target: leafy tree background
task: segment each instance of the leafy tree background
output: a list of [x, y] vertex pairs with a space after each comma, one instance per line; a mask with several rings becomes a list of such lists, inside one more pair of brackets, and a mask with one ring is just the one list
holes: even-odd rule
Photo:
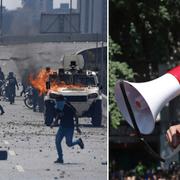
[[115, 55], [121, 54], [121, 49], [119, 45], [117, 44], [110, 38], [109, 41], [109, 56], [110, 60], [109, 71], [109, 88], [110, 86], [109, 93], [109, 101], [110, 107], [109, 105], [110, 114], [110, 118], [112, 127], [116, 128], [119, 125], [122, 118], [122, 117], [119, 112], [115, 101], [114, 93], [114, 89], [116, 81], [121, 78], [122, 79], [132, 80], [134, 75], [133, 71], [129, 67], [126, 62], [120, 62], [115, 60]]
[[[148, 80], [158, 76], [158, 68], [160, 64], [165, 64], [169, 69], [179, 64], [180, 54], [180, 0], [153, 0], [149, 1], [137, 0], [110, 0], [110, 13], [109, 17], [110, 35], [111, 37], [109, 42], [110, 48], [109, 52], [110, 60], [109, 72], [110, 86], [110, 117], [112, 127], [118, 127], [121, 118], [116, 106], [114, 99], [114, 87], [116, 79], [123, 78], [123, 79], [132, 80], [133, 78], [138, 82], [138, 77], [142, 78], [139, 80]], [[138, 76], [134, 72], [138, 72]]]

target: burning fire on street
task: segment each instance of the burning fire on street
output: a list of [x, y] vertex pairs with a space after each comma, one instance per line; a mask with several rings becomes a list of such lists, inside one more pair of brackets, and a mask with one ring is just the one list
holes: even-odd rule
[[49, 77], [49, 75], [51, 75], [56, 71], [50, 70], [47, 71], [47, 69], [42, 69], [34, 76], [32, 73], [29, 77], [30, 84], [36, 89], [39, 91], [40, 95], [48, 92], [49, 91], [55, 91], [59, 92], [63, 90], [64, 89], [83, 89], [84, 86], [83, 86], [79, 84], [80, 85], [75, 84], [77, 85], [71, 84], [64, 84], [66, 83], [61, 81], [60, 83], [59, 83], [55, 81], [51, 81], [50, 89], [47, 89], [46, 86], [46, 82], [48, 81]]

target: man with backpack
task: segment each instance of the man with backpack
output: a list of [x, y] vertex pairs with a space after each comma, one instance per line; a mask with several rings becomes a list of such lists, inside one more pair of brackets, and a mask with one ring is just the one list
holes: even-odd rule
[[15, 102], [16, 90], [16, 86], [18, 90], [19, 88], [16, 78], [14, 77], [14, 73], [13, 72], [9, 72], [7, 79], [6, 79], [8, 83], [7, 84], [7, 94], [10, 104], [13, 104]]

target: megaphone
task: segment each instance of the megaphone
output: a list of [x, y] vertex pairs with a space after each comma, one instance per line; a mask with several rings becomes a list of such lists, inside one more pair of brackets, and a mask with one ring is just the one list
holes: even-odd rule
[[[153, 131], [158, 113], [160, 112], [164, 105], [177, 96], [180, 95], [180, 66], [178, 66], [168, 72], [164, 75], [154, 80], [148, 82], [138, 83], [134, 83], [126, 81], [123, 81], [124, 87], [128, 100], [133, 112], [137, 126], [141, 134], [149, 134]], [[133, 127], [133, 123], [128, 110], [126, 104], [121, 87], [120, 86], [120, 80], [116, 82], [115, 89], [115, 98], [119, 109], [126, 121]]]

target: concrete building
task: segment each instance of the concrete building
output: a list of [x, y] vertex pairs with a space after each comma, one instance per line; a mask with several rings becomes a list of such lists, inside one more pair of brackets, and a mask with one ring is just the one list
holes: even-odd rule
[[60, 3], [60, 9], [65, 9], [66, 10], [70, 8], [69, 3]]
[[[4, 21], [3, 24], [4, 30], [4, 34], [10, 34], [17, 35], [24, 34], [22, 35], [33, 34], [38, 34], [42, 32], [49, 33], [53, 32], [60, 33], [64, 32], [65, 33], [70, 33], [93, 34], [98, 34], [98, 40], [101, 41], [102, 37], [106, 42], [107, 26], [107, 0], [73, 0], [68, 2], [70, 3], [60, 3], [59, 8], [53, 9], [53, 0], [22, 0], [22, 7], [14, 11], [8, 11], [5, 13], [3, 13], [3, 17]], [[73, 5], [71, 10], [70, 6], [71, 1], [72, 2]], [[46, 17], [42, 19], [44, 13]], [[45, 22], [41, 21], [45, 19]]]
[[77, 7], [80, 13], [81, 21], [81, 33], [97, 33], [102, 35], [105, 37], [106, 37], [107, 31], [107, 0], [85, 0], [87, 1], [81, 0], [77, 0]]
[[53, 0], [40, 0], [40, 9], [44, 11], [48, 11], [53, 9]]
[[37, 12], [41, 11], [40, 12], [44, 11], [48, 11], [52, 9], [53, 9], [53, 0], [22, 0], [22, 2], [23, 8], [32, 10], [33, 11], [39, 11]]

